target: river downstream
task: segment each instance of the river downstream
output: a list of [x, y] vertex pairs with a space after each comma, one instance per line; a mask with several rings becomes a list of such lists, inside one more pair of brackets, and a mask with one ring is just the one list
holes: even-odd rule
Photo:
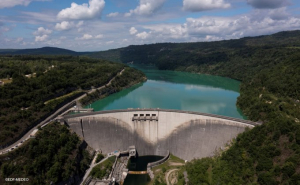
[[95, 111], [134, 108], [151, 108], [172, 109], [201, 112], [221, 115], [243, 119], [246, 119], [241, 112], [236, 106], [237, 97], [239, 96], [239, 88], [240, 82], [232, 79], [217, 76], [194, 74], [183, 72], [158, 70], [152, 66], [131, 66], [141, 70], [145, 73], [148, 79], [147, 82], [145, 82], [111, 95], [109, 97], [96, 101], [90, 105]]

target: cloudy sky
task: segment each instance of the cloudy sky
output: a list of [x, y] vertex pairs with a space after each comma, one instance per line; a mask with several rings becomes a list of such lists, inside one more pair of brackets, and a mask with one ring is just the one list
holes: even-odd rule
[[254, 36], [275, 33], [280, 31], [300, 29], [300, 0], [294, 0], [0, 0], [0, 48], [34, 48], [46, 46], [60, 47], [80, 51], [96, 51], [122, 47], [130, 45], [166, 42], [186, 42], [209, 41], [240, 38], [247, 36]]

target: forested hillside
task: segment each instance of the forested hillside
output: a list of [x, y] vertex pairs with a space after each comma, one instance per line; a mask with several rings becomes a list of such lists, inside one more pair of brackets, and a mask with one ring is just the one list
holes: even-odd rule
[[[13, 141], [38, 123], [58, 108], [74, 99], [93, 87], [97, 88], [106, 84], [121, 71], [126, 65], [100, 60], [77, 57], [68, 57], [62, 56], [58, 57], [22, 56], [13, 56], [0, 57], [0, 80], [4, 82], [0, 87], [0, 145], [4, 145], [9, 142]], [[132, 70], [132, 75], [139, 74], [140, 80], [145, 76], [136, 70]], [[125, 84], [116, 84], [121, 88]], [[127, 76], [123, 76], [123, 80], [127, 80]]]
[[[206, 70], [205, 66], [209, 65], [212, 69], [220, 67], [220, 63], [226, 63], [240, 69], [246, 68], [250, 65], [255, 66], [252, 62], [253, 59], [266, 59], [279, 56], [281, 54], [276, 52], [286, 48], [285, 54], [288, 54], [289, 50], [300, 50], [300, 31], [288, 31], [266, 36], [254, 37], [248, 37], [234, 40], [230, 40], [210, 42], [180, 43], [163, 43], [143, 45], [134, 45], [123, 48], [90, 53], [86, 55], [95, 58], [107, 59], [107, 60], [126, 63], [133, 62], [136, 64], [155, 64], [160, 69], [179, 70], [193, 72], [206, 72], [200, 70]], [[268, 56], [261, 58], [266, 54]]]
[[[35, 138], [28, 141], [19, 148], [12, 152], [0, 156], [0, 184], [58, 184], [59, 182], [62, 184], [72, 184], [72, 182], [79, 182], [90, 163], [92, 157], [87, 148], [87, 144], [83, 141], [79, 139], [75, 133], [71, 133], [66, 126], [62, 126], [58, 123], [52, 123], [41, 129]], [[13, 182], [6, 182], [4, 178], [27, 178], [29, 180], [21, 183]]]
[[[288, 184], [300, 184], [300, 104], [299, 100], [300, 84], [300, 56], [297, 51], [292, 54], [288, 55], [276, 65], [265, 68], [250, 76], [245, 73], [245, 78], [241, 85], [241, 93], [239, 98], [237, 104], [250, 119], [255, 121], [259, 120], [265, 122], [261, 125], [238, 136], [229, 149], [225, 151], [218, 156], [192, 161], [187, 166], [187, 170], [192, 184], [199, 184], [200, 181], [204, 184]], [[236, 77], [234, 73], [231, 76]], [[216, 70], [214, 74], [218, 74]]]
[[189, 185], [202, 184], [300, 184], [300, 58], [300, 31], [291, 31], [278, 33], [273, 35], [234, 40], [203, 43], [190, 43], [174, 44], [170, 43], [139, 46], [130, 46], [125, 48], [92, 54], [101, 58], [112, 59], [126, 63], [130, 62], [156, 65], [160, 69], [176, 70], [225, 76], [242, 81], [240, 92], [237, 104], [248, 118], [254, 121], [263, 122], [262, 126], [258, 126], [239, 135], [227, 150], [214, 157], [195, 160], [189, 163], [186, 168], [189, 176]]

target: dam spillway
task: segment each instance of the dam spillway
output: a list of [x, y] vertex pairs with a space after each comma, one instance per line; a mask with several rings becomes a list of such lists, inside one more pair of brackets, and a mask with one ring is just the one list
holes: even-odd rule
[[174, 110], [152, 109], [128, 109], [124, 110], [102, 111], [97, 112], [77, 114], [64, 116], [63, 120], [76, 134], [83, 138], [90, 146], [96, 150], [101, 150], [104, 154], [116, 150], [126, 150], [128, 146], [135, 145], [139, 155], [157, 155], [164, 156], [169, 151], [173, 154], [185, 160], [190, 160], [194, 158], [199, 158], [212, 156], [216, 150], [223, 146], [229, 141], [245, 130], [246, 127], [253, 128], [258, 123], [239, 119], [221, 116], [195, 112]]

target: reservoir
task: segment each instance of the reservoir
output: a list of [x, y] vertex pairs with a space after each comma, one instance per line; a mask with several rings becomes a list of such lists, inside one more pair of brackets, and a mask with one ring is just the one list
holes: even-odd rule
[[[247, 119], [236, 106], [237, 97], [239, 96], [239, 88], [240, 82], [232, 79], [216, 76], [173, 71], [166, 71], [158, 70], [152, 66], [131, 66], [143, 71], [146, 75], [148, 80], [145, 82], [121, 91], [103, 99], [97, 101], [88, 106], [92, 107], [96, 111], [135, 108], [150, 108], [173, 109], [200, 112], [221, 115], [243, 119]], [[128, 167], [130, 171], [146, 171], [147, 163], [161, 159], [163, 157], [157, 156], [139, 156], [138, 158], [130, 161]], [[125, 180], [124, 185], [145, 185], [149, 183], [150, 179], [149, 175], [133, 175], [129, 174]]]
[[173, 71], [168, 71], [158, 70], [152, 66], [132, 66], [144, 72], [148, 78], [147, 82], [142, 83], [116, 93], [95, 102], [90, 105], [95, 111], [134, 108], [150, 108], [173, 109], [200, 112], [221, 115], [243, 119], [247, 119], [236, 106], [237, 97], [239, 96], [239, 88], [240, 82], [232, 79], [216, 76]]

